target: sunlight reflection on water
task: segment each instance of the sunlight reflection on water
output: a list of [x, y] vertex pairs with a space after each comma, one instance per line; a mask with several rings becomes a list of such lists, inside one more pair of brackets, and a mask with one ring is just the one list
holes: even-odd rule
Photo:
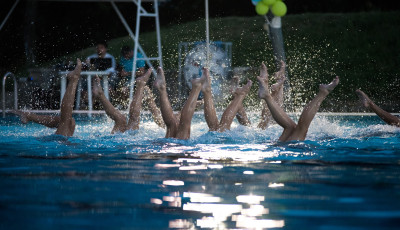
[[[396, 201], [399, 173], [400, 129], [379, 123], [379, 120], [364, 123], [357, 120], [317, 116], [310, 128], [307, 140], [282, 143], [276, 141], [282, 130], [276, 123], [264, 131], [257, 128], [255, 123], [250, 127], [239, 126], [236, 122], [230, 131], [224, 133], [208, 132], [205, 121], [196, 115], [192, 127], [192, 137], [188, 140], [166, 139], [164, 130], [151, 121], [143, 121], [139, 130], [111, 135], [112, 123], [107, 119], [96, 121], [79, 121], [75, 136], [68, 139], [53, 135], [54, 130], [32, 124], [22, 125], [18, 123], [0, 125], [1, 164], [0, 171], [5, 192], [1, 199], [6, 214], [17, 216], [17, 211], [24, 210], [24, 216], [30, 216], [32, 209], [45, 223], [55, 215], [45, 208], [52, 205], [63, 211], [59, 214], [75, 223], [76, 218], [84, 222], [88, 216], [103, 219], [104, 212], [116, 215], [123, 213], [127, 216], [124, 222], [113, 222], [113, 226], [123, 223], [127, 229], [142, 220], [143, 216], [152, 216], [152, 220], [143, 224], [154, 229], [166, 228], [187, 229], [207, 228], [222, 229], [254, 229], [281, 228], [296, 229], [301, 226], [312, 229], [314, 221], [329, 222], [332, 216], [336, 218], [349, 216], [363, 220], [356, 223], [339, 222], [341, 226], [365, 229], [364, 220], [373, 219], [398, 218], [399, 205]], [[16, 202], [22, 208], [15, 211]], [[377, 191], [384, 194], [376, 197]], [[325, 224], [326, 228], [337, 228]], [[364, 210], [365, 206], [372, 211]]]

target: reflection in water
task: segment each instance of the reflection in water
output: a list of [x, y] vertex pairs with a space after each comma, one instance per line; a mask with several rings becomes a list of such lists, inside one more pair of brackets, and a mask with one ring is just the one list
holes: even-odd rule
[[222, 201], [223, 200], [219, 197], [215, 197], [210, 194], [202, 193], [184, 192], [183, 195], [183, 197], [189, 197], [192, 202], [203, 203], [218, 203]]
[[280, 220], [260, 219], [255, 219], [254, 217], [250, 217], [241, 215], [237, 217], [236, 224], [237, 222], [236, 227], [245, 228], [255, 229], [268, 228], [281, 228], [285, 226], [285, 224], [284, 220]]
[[194, 165], [190, 166], [183, 166], [179, 167], [179, 170], [187, 171], [192, 170], [206, 170], [207, 168], [207, 166], [203, 165]]
[[155, 164], [155, 167], [158, 168], [167, 168], [180, 167], [180, 164]]
[[169, 228], [187, 229], [192, 229], [194, 228], [194, 224], [191, 222], [187, 220], [181, 219], [175, 219], [177, 220], [173, 220], [169, 221]]
[[67, 138], [71, 144], [62, 143], [51, 136], [53, 131], [35, 125], [0, 126], [0, 172], [2, 188], [0, 219], [5, 220], [0, 226], [6, 226], [10, 229], [40, 228], [51, 223], [52, 228], [85, 228], [89, 222], [98, 228], [127, 229], [137, 228], [146, 229], [199, 229], [203, 227], [218, 229], [263, 229], [267, 228], [308, 229], [397, 229], [400, 215], [400, 205], [398, 197], [400, 172], [399, 167], [400, 129], [381, 125], [363, 127], [358, 121], [351, 125], [330, 124], [314, 119], [306, 142], [274, 143], [281, 131], [273, 126], [264, 132], [255, 128], [233, 127], [231, 131], [223, 133], [207, 133], [205, 122], [194, 123], [193, 138], [183, 141], [164, 138], [165, 130], [143, 124], [137, 132], [111, 135], [112, 124], [80, 124], [74, 138]]
[[153, 198], [151, 198], [150, 202], [154, 204], [161, 205], [163, 202], [161, 199]]
[[[163, 198], [163, 202], [164, 201], [168, 202], [169, 206], [172, 207], [181, 207], [182, 201], [181, 196], [180, 198], [179, 193], [178, 194], [171, 194], [176, 196], [164, 196]], [[175, 195], [179, 195], [178, 196], [177, 196]]]
[[165, 180], [164, 182], [163, 180], [163, 185], [178, 186], [183, 186], [184, 184], [184, 182], [183, 181], [175, 180]]
[[269, 183], [268, 187], [271, 188], [282, 187], [285, 185], [282, 183]]
[[[281, 228], [285, 226], [284, 220], [263, 219], [265, 216], [269, 214], [269, 209], [264, 207], [261, 203], [265, 201], [265, 196], [249, 194], [236, 196], [236, 201], [239, 203], [223, 203], [224, 199], [210, 193], [194, 192], [186, 191], [188, 192], [172, 192], [167, 196], [163, 196], [162, 199], [157, 198], [153, 198], [149, 201], [155, 205], [161, 205], [165, 202], [169, 207], [180, 208], [184, 211], [191, 212], [197, 212], [205, 215], [193, 222], [192, 219], [178, 219], [169, 221], [169, 228], [186, 229], [192, 229], [196, 227], [204, 228], [223, 229], [227, 229], [229, 222], [236, 224], [236, 228], [256, 229], [269, 228]], [[186, 183], [182, 181], [176, 180], [164, 180], [162, 186], [182, 186]], [[273, 188], [285, 186], [283, 184], [277, 183], [271, 183], [267, 186]], [[199, 167], [197, 168], [203, 170], [208, 168], [204, 165], [204, 169]], [[177, 160], [177, 162], [187, 162], [182, 160]], [[197, 159], [191, 159], [192, 162], [199, 160]], [[194, 167], [192, 170], [196, 170]]]
[[[224, 229], [231, 228], [232, 223], [237, 228], [253, 229], [272, 228], [281, 228], [285, 226], [284, 220], [276, 220], [264, 218], [270, 213], [268, 208], [261, 204], [265, 202], [265, 196], [252, 194], [244, 194], [236, 196], [236, 203], [232, 200], [226, 200], [211, 193], [195, 192], [189, 190], [185, 187], [181, 187], [187, 191], [172, 192], [161, 198], [153, 198], [149, 201], [155, 205], [167, 204], [169, 207], [180, 208], [184, 211], [189, 213], [196, 212], [204, 215], [200, 218], [190, 219], [178, 219], [169, 221], [169, 228], [190, 229], [198, 227], [203, 228]], [[186, 171], [190, 174], [195, 174], [199, 170], [217, 170], [225, 168], [220, 164], [212, 164], [209, 160], [215, 160], [218, 156], [224, 158], [224, 153], [218, 152], [212, 159], [194, 158], [180, 158], [173, 160], [173, 164], [155, 164], [155, 168], [170, 170], [179, 169], [179, 171]], [[171, 180], [163, 180], [161, 187], [170, 186], [185, 186], [185, 182], [180, 180]], [[268, 184], [268, 188], [275, 188], [284, 187], [284, 183], [271, 183]], [[245, 154], [241, 151], [241, 156], [236, 158], [243, 162], [250, 160], [255, 160], [254, 155], [245, 161]], [[244, 170], [241, 175], [255, 175], [254, 171], [250, 170]], [[271, 161], [270, 163], [282, 163], [279, 161]], [[242, 186], [242, 183], [235, 183], [236, 186]], [[204, 191], [206, 186], [199, 187]], [[182, 146], [175, 146], [176, 149]]]
[[241, 203], [254, 204], [258, 204], [265, 199], [264, 196], [247, 195], [240, 195], [236, 197], [236, 200]]
[[262, 205], [249, 205], [251, 206], [247, 209], [243, 209], [241, 213], [246, 216], [262, 216], [264, 214], [268, 214], [269, 212], [269, 210]]

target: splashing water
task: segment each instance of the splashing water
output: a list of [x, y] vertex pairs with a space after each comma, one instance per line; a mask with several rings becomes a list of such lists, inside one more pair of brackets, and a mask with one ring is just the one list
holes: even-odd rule
[[[279, 125], [273, 124], [266, 130], [256, 129], [258, 114], [251, 114], [252, 125], [248, 127], [239, 125], [235, 120], [230, 131], [222, 133], [209, 132], [205, 121], [202, 112], [197, 112], [192, 121], [191, 138], [187, 140], [164, 139], [165, 130], [157, 126], [151, 119], [149, 114], [145, 114], [139, 130], [124, 133], [110, 134], [113, 126], [113, 121], [102, 116], [90, 121], [77, 119], [78, 124], [74, 136], [65, 140], [65, 145], [60, 143], [58, 138], [52, 139], [54, 130], [35, 124], [22, 125], [14, 122], [10, 124], [2, 120], [1, 132], [2, 136], [0, 144], [6, 147], [0, 152], [7, 154], [12, 148], [24, 149], [24, 153], [29, 152], [34, 154], [66, 155], [62, 150], [66, 150], [70, 153], [78, 154], [92, 152], [99, 154], [117, 153], [137, 155], [149, 153], [161, 155], [165, 152], [177, 154], [194, 154], [198, 156], [206, 153], [214, 158], [225, 158], [225, 152], [228, 156], [234, 152], [245, 157], [250, 154], [259, 156], [258, 160], [264, 160], [268, 159], [277, 160], [287, 159], [288, 153], [287, 149], [295, 145], [299, 148], [294, 155], [309, 156], [310, 146], [315, 149], [315, 154], [322, 158], [332, 158], [328, 155], [320, 154], [319, 148], [334, 147], [332, 143], [353, 148], [352, 151], [358, 152], [360, 142], [365, 142], [364, 146], [368, 148], [377, 144], [382, 140], [382, 148], [386, 149], [386, 142], [395, 144], [386, 150], [395, 154], [395, 147], [400, 147], [396, 143], [400, 130], [394, 127], [382, 124], [371, 117], [364, 121], [365, 117], [350, 117], [346, 120], [336, 116], [316, 116], [309, 129], [306, 141], [302, 142], [276, 143], [283, 130]], [[46, 147], [45, 151], [40, 147], [43, 143]], [[370, 139], [379, 142], [377, 143], [369, 143]], [[270, 156], [270, 151], [278, 153]], [[374, 148], [370, 157], [378, 157], [373, 154]], [[295, 122], [298, 115], [293, 115]], [[375, 122], [378, 124], [371, 124], [367, 122]], [[284, 154], [278, 154], [283, 150]]]
[[[298, 229], [298, 225], [308, 229], [395, 229], [397, 222], [391, 220], [400, 218], [400, 204], [398, 198], [400, 171], [400, 129], [383, 124], [376, 116], [333, 116], [317, 115], [310, 127], [306, 141], [276, 142], [283, 129], [274, 123], [266, 130], [257, 129], [258, 114], [249, 114], [253, 125], [246, 127], [233, 123], [231, 130], [223, 133], [209, 132], [202, 113], [197, 112], [192, 122], [192, 131], [190, 140], [165, 139], [165, 130], [158, 127], [147, 113], [143, 115], [139, 130], [114, 135], [110, 134], [114, 122], [102, 116], [94, 115], [92, 119], [76, 117], [77, 125], [74, 137], [66, 138], [54, 135], [54, 130], [34, 124], [21, 125], [15, 116], [0, 120], [0, 173], [2, 189], [0, 217], [6, 227], [18, 229], [29, 227], [41, 229], [51, 223], [52, 228], [85, 228], [89, 224], [99, 229], [137, 228], [142, 229], [191, 229], [200, 228], [223, 229], [256, 229], [275, 228]], [[299, 115], [295, 114], [291, 116], [295, 121]]]
[[[210, 43], [209, 48], [210, 57], [208, 66], [212, 83], [212, 90], [216, 103], [218, 103], [226, 98], [228, 94], [229, 88], [227, 87], [229, 75], [231, 68], [230, 60], [226, 52], [216, 45]], [[192, 48], [188, 53], [185, 58], [184, 65], [184, 69], [183, 69], [185, 81], [189, 88], [191, 88], [191, 79], [200, 77], [203, 73], [201, 71], [202, 67], [206, 67], [207, 58], [207, 44], [200, 42]]]

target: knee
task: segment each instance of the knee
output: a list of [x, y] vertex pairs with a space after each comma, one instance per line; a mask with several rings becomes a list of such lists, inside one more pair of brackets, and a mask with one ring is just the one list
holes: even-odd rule
[[297, 130], [295, 129], [299, 126], [297, 124], [293, 123], [292, 123], [288, 125], [289, 126], [285, 128], [291, 132], [293, 132], [295, 130]]
[[121, 115], [116, 116], [115, 123], [119, 125], [126, 125], [127, 123], [126, 117], [124, 115], [120, 114]]

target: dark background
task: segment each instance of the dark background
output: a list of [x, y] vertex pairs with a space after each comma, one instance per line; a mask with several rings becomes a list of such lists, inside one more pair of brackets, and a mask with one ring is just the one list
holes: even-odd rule
[[[108, 40], [127, 35], [126, 31], [110, 3], [88, 2], [63, 2], [41, 1], [21, 0], [0, 32], [0, 71], [15, 71], [22, 66], [31, 67], [38, 67], [41, 63], [46, 62], [54, 58], [92, 46], [98, 40], [104, 39]], [[321, 1], [309, 0], [284, 0], [288, 8], [288, 14], [297, 14], [313, 12], [320, 12], [339, 13], [369, 11], [391, 11], [400, 9], [399, 0], [394, 2], [374, 0], [325, 0]], [[195, 20], [204, 19], [204, 0], [168, 0], [159, 3], [160, 21], [161, 27], [188, 22]], [[254, 6], [250, 0], [209, 0], [210, 17], [243, 16], [256, 16]], [[130, 24], [133, 32], [136, 18], [136, 5], [132, 3], [116, 3], [119, 9]], [[4, 19], [15, 0], [1, 0], [0, 5], [0, 20]], [[141, 32], [154, 30], [153, 18], [142, 19]], [[148, 3], [144, 6], [151, 12], [152, 6]]]

